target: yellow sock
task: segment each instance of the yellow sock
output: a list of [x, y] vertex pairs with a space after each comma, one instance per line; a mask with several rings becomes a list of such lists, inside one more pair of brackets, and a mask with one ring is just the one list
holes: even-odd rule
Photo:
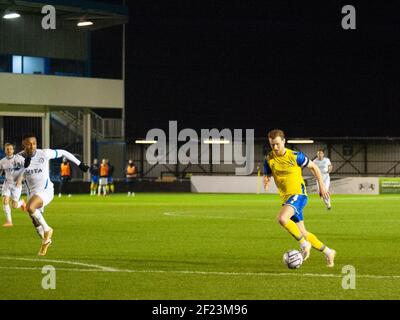
[[306, 237], [307, 241], [309, 241], [314, 248], [320, 251], [323, 251], [327, 249], [327, 247], [313, 234], [314, 233], [308, 232]]
[[111, 184], [110, 188], [112, 193], [114, 193], [115, 188], [114, 185], [115, 184]]
[[306, 241], [304, 237], [302, 235], [296, 224], [291, 220], [289, 219], [287, 223], [284, 226], [284, 227], [295, 239], [299, 241], [300, 244], [304, 243]]

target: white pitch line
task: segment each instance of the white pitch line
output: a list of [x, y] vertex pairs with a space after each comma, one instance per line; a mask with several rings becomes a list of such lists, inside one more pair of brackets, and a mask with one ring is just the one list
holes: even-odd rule
[[[99, 272], [122, 273], [147, 273], [170, 274], [208, 275], [227, 276], [239, 276], [272, 277], [281, 277], [290, 276], [336, 278], [341, 278], [344, 276], [340, 274], [305, 273], [301, 273], [294, 271], [290, 273], [284, 272], [280, 273], [264, 272], [231, 272], [209, 271], [181, 270], [145, 270], [123, 269], [119, 269], [108, 267], [78, 262], [61, 260], [40, 259], [5, 257], [0, 257], [0, 259], [7, 260], [41, 262], [48, 262], [91, 267], [94, 269], [64, 268], [55, 268], [59, 271], [84, 272]], [[390, 280], [400, 279], [400, 275], [355, 275], [359, 278], [376, 279], [392, 279]], [[13, 270], [42, 270], [42, 267], [20, 267], [2, 266], [0, 269]]]
[[[103, 270], [99, 269], [87, 269], [69, 268], [58, 268], [57, 266], [56, 270], [59, 271], [63, 271], [82, 272], [112, 272], [110, 271]], [[41, 270], [44, 268], [42, 267], [9, 267], [5, 266], [7, 267], [0, 267], [0, 269], [5, 270]]]
[[111, 268], [103, 266], [78, 262], [70, 261], [59, 260], [43, 259], [24, 258], [10, 257], [0, 257], [0, 259], [5, 260], [23, 261], [40, 262], [59, 263], [63, 264], [74, 265], [91, 268], [98, 269], [102, 271], [106, 271], [113, 272], [118, 271], [118, 269]]
[[[342, 278], [343, 275], [334, 274], [304, 273], [298, 273], [295, 271], [292, 273], [281, 273], [249, 272], [228, 272], [206, 271], [177, 270], [145, 270], [115, 269], [113, 271], [101, 269], [89, 269], [67, 268], [56, 268], [57, 271], [84, 272], [97, 272], [124, 273], [147, 273], [170, 274], [208, 275], [227, 276], [239, 276], [272, 277], [284, 277], [288, 276], [305, 277], [337, 278]], [[378, 279], [388, 279], [393, 280], [400, 279], [400, 275], [356, 275], [357, 278]], [[0, 267], [0, 269], [5, 270], [43, 270], [39, 267]]]
[[[259, 276], [263, 277], [276, 276], [291, 276], [314, 277], [321, 277], [342, 278], [344, 275], [332, 274], [323, 274], [315, 273], [317, 274], [309, 273], [296, 273], [295, 271], [292, 273], [277, 273], [255, 272], [229, 272], [207, 271], [200, 271], [182, 270], [178, 271], [168, 270], [121, 270], [118, 272], [135, 273], [167, 273], [184, 274], [207, 275], [235, 276]], [[400, 275], [387, 276], [385, 275], [357, 275], [355, 276], [360, 278], [381, 279], [400, 279]]]
[[[374, 200], [395, 201], [399, 201], [400, 199], [399, 197], [382, 197], [370, 196], [366, 195], [365, 197], [350, 197], [340, 198], [342, 197], [336, 198], [332, 197], [332, 200], [336, 202], [337, 201], [346, 201], [351, 200], [349, 201], [368, 200]], [[314, 198], [314, 200], [318, 200], [316, 199]]]

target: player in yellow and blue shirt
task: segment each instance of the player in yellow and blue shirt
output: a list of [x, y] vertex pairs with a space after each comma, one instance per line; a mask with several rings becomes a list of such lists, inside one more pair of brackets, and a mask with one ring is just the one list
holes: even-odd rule
[[272, 176], [277, 187], [282, 201], [282, 207], [278, 215], [278, 221], [292, 236], [296, 238], [299, 242], [304, 261], [308, 258], [312, 247], [324, 253], [326, 257], [328, 267], [333, 267], [336, 251], [329, 248], [324, 244], [313, 234], [307, 231], [304, 224], [303, 210], [307, 203], [307, 196], [305, 183], [302, 176], [302, 168], [306, 167], [309, 168], [318, 181], [321, 198], [329, 198], [329, 193], [324, 184], [319, 168], [302, 153], [285, 148], [285, 136], [283, 130], [275, 129], [268, 133], [269, 144], [273, 150], [266, 156], [264, 163], [264, 186], [267, 190]]

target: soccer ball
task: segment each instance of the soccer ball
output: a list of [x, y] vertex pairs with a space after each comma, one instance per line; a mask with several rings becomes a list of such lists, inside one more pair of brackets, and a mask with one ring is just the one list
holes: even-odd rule
[[290, 250], [286, 252], [285, 252], [283, 256], [283, 261], [286, 266], [290, 269], [296, 269], [300, 267], [302, 265], [303, 261], [303, 257], [301, 253], [297, 250]]

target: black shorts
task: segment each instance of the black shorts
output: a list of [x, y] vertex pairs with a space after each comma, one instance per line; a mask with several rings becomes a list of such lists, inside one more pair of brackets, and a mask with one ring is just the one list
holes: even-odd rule
[[64, 182], [69, 182], [71, 179], [71, 177], [69, 176], [61, 176], [61, 181]]

